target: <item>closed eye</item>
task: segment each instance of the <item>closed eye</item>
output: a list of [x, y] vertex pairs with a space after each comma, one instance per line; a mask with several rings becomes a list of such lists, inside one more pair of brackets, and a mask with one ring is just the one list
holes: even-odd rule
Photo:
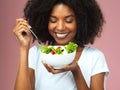
[[65, 22], [68, 23], [72, 23], [73, 21], [73, 19], [66, 19]]
[[75, 20], [75, 16], [74, 15], [70, 15], [65, 17], [65, 22], [67, 23], [71, 23]]
[[53, 16], [50, 16], [49, 21], [49, 22], [54, 23], [58, 22], [57, 21], [57, 18]]

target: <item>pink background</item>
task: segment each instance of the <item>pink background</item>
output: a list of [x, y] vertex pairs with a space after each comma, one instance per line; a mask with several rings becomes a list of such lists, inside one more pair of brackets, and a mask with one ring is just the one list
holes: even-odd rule
[[[19, 45], [17, 41], [12, 32], [12, 30], [15, 24], [15, 19], [23, 16], [23, 8], [27, 0], [0, 0], [0, 89], [3, 90], [13, 90], [15, 78], [16, 78], [17, 69], [19, 61]], [[107, 80], [107, 86], [106, 84], [107, 90], [120, 90], [120, 84], [119, 86], [120, 77], [119, 79], [120, 73], [120, 69], [119, 71], [120, 65], [120, 52], [119, 54], [120, 48], [120, 11], [119, 13], [120, 5], [120, 1], [118, 0], [98, 0], [99, 3], [103, 10], [105, 18], [106, 18], [106, 25], [105, 23], [103, 30], [102, 37], [96, 40], [95, 44], [93, 46], [101, 50], [105, 54], [108, 64], [110, 70], [110, 74]]]

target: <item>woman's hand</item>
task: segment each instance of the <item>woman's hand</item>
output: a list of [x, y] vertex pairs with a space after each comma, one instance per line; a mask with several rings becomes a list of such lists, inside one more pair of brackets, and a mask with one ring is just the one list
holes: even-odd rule
[[49, 73], [50, 72], [54, 74], [63, 72], [68, 71], [73, 71], [71, 72], [75, 74], [76, 73], [77, 74], [78, 73], [80, 68], [78, 64], [79, 56], [80, 58], [83, 48], [79, 47], [78, 49], [77, 47], [77, 52], [75, 56], [74, 60], [71, 64], [65, 65], [64, 65], [62, 69], [55, 69], [51, 66], [47, 64], [44, 62], [42, 62], [44, 66], [45, 66]]
[[45, 66], [48, 71], [49, 72], [53, 74], [55, 74], [67, 71], [75, 71], [77, 67], [78, 68], [79, 67], [76, 60], [74, 60], [71, 64], [67, 65], [64, 65], [63, 68], [59, 69], [55, 69], [51, 66], [47, 64], [44, 62], [42, 62], [44, 66]]
[[27, 49], [30, 45], [31, 37], [31, 33], [29, 32], [30, 26], [27, 22], [27, 21], [22, 18], [18, 18], [20, 19], [16, 19], [16, 24], [13, 30], [13, 32], [17, 38], [19, 42], [21, 47], [27, 47]]

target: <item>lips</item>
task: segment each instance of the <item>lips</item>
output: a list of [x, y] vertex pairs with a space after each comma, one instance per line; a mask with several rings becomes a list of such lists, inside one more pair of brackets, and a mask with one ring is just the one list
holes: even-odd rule
[[69, 34], [67, 33], [56, 33], [56, 36], [59, 38], [64, 38]]

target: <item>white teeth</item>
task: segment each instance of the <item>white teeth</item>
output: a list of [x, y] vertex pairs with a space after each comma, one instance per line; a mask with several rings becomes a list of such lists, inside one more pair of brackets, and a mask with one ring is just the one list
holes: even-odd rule
[[64, 33], [66, 34], [57, 34], [59, 33], [55, 34], [58, 36], [56, 37], [63, 38], [68, 34]]

